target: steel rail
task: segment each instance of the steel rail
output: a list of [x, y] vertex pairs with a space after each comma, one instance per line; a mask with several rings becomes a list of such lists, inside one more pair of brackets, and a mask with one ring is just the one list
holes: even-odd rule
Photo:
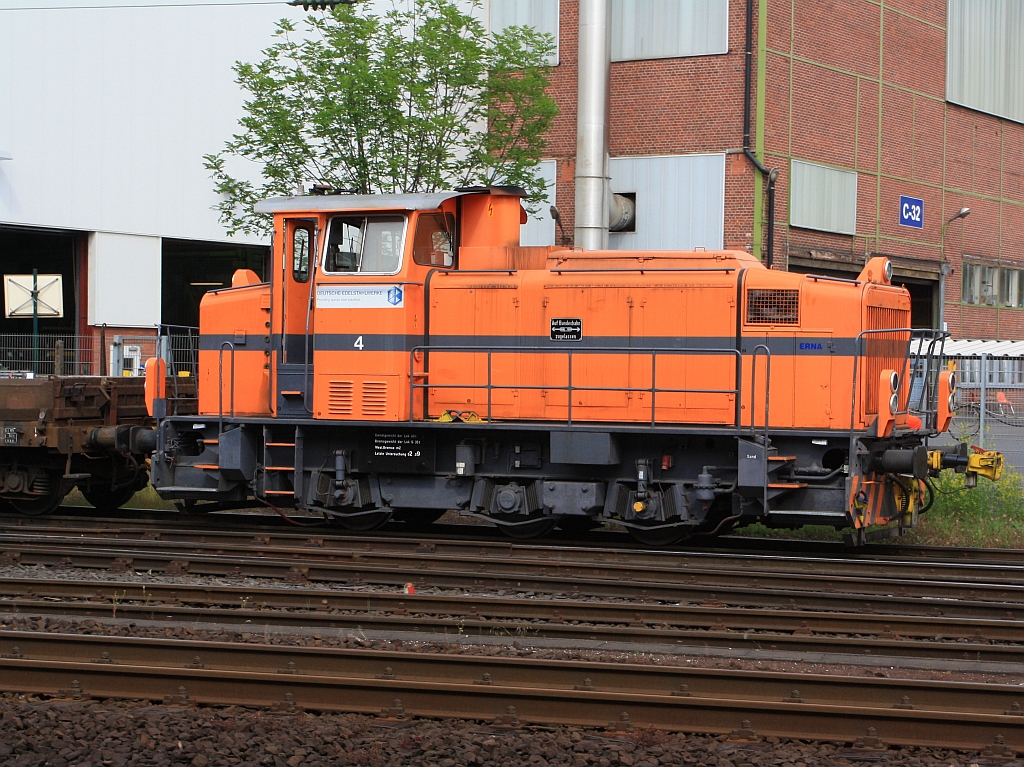
[[63, 602], [53, 600], [80, 600], [101, 611], [106, 604], [120, 610], [128, 608], [162, 610], [165, 606], [210, 607], [347, 614], [357, 617], [412, 614], [435, 617], [458, 617], [474, 620], [523, 620], [539, 625], [573, 622], [594, 625], [746, 631], [768, 631], [778, 633], [853, 635], [956, 640], [1021, 644], [1024, 651], [1024, 623], [1018, 619], [966, 620], [958, 617], [918, 616], [788, 610], [753, 610], [705, 604], [606, 603], [575, 600], [471, 595], [442, 595], [364, 592], [332, 589], [292, 588], [165, 583], [0, 577], [0, 607], [35, 604], [54, 606]]
[[0, 599], [0, 610], [8, 614], [107, 617], [188, 624], [215, 623], [249, 626], [290, 626], [440, 633], [473, 637], [536, 637], [625, 642], [774, 648], [783, 643], [790, 649], [903, 655], [1018, 662], [1024, 655], [1020, 621], [979, 621], [783, 610], [759, 610], [683, 605], [612, 605], [564, 600], [434, 597], [423, 595], [342, 594], [295, 589], [278, 591], [248, 588], [217, 596], [215, 587], [190, 605], [158, 600], [154, 589], [138, 587], [130, 601], [127, 585], [103, 589], [93, 583], [93, 598], [75, 602], [57, 596]]
[[[121, 698], [160, 700], [164, 702], [275, 707], [283, 713], [307, 709], [371, 713], [397, 718], [415, 716], [496, 719], [501, 724], [530, 723], [617, 727], [626, 721], [673, 731], [730, 732], [747, 721], [763, 735], [809, 739], [853, 741], [873, 726], [880, 738], [903, 745], [952, 748], [979, 748], [1000, 738], [1011, 748], [1024, 748], [1024, 731], [1017, 716], [995, 712], [910, 708], [859, 701], [854, 705], [831, 701], [759, 700], [725, 694], [681, 696], [662, 690], [629, 691], [562, 687], [550, 682], [529, 684], [514, 678], [505, 683], [478, 684], [462, 679], [453, 682], [449, 671], [456, 667], [446, 655], [428, 662], [429, 678], [403, 679], [394, 674], [393, 658], [386, 661], [393, 671], [374, 679], [363, 673], [269, 673], [259, 670], [180, 668], [162, 664], [156, 648], [138, 663], [2, 658], [0, 666], [5, 691], [70, 697]], [[267, 654], [267, 646], [249, 645], [248, 656], [287, 657]], [[462, 657], [459, 668], [468, 668]]]
[[[228, 546], [252, 544], [283, 549], [294, 548], [306, 552], [317, 548], [326, 553], [353, 550], [414, 554], [430, 553], [436, 557], [497, 556], [510, 560], [535, 560], [548, 564], [645, 567], [673, 570], [684, 567], [730, 568], [743, 571], [758, 570], [807, 574], [811, 573], [926, 580], [938, 578], [966, 582], [1024, 584], [1024, 554], [1014, 557], [1014, 550], [998, 550], [1009, 559], [989, 559], [994, 550], [951, 550], [948, 556], [926, 560], [916, 553], [907, 561], [907, 556], [877, 553], [883, 551], [918, 550], [914, 547], [877, 547], [875, 552], [843, 550], [842, 555], [817, 556], [809, 553], [771, 551], [754, 553], [716, 550], [654, 551], [577, 544], [530, 543], [445, 537], [441, 532], [445, 527], [480, 528], [474, 525], [443, 526], [433, 535], [411, 535], [400, 531], [393, 535], [340, 534], [330, 532], [331, 528], [317, 528], [305, 534], [277, 530], [208, 528], [182, 529], [180, 524], [161, 524], [150, 527], [120, 527], [106, 528], [39, 525], [40, 520], [21, 518], [24, 524], [0, 524], [0, 544], [27, 535], [98, 539], [137, 540], [164, 543], [189, 543]], [[965, 552], [981, 553], [984, 557], [974, 562]], [[196, 519], [208, 522], [210, 517], [188, 518], [190, 527]]]
[[112, 570], [229, 577], [243, 576], [340, 584], [371, 584], [396, 587], [410, 582], [442, 588], [506, 590], [672, 602], [712, 603], [763, 608], [785, 608], [908, 615], [958, 617], [966, 619], [1024, 619], [1024, 585], [896, 582], [891, 579], [835, 578], [822, 587], [820, 576], [714, 571], [692, 568], [674, 570], [623, 566], [580, 566], [568, 563], [511, 562], [490, 557], [457, 557], [368, 551], [353, 551], [325, 554], [309, 548], [284, 551], [258, 547], [230, 554], [225, 548], [161, 547], [148, 541], [135, 541], [141, 548], [109, 549], [106, 541], [69, 539], [64, 546], [19, 545], [1, 541], [4, 553], [0, 563], [25, 565], [64, 566]]
[[1024, 699], [1024, 686], [1007, 684], [855, 677], [817, 674], [676, 667], [658, 665], [433, 653], [321, 647], [299, 647], [235, 642], [0, 631], [0, 658], [99, 663], [250, 671], [262, 673], [307, 674], [405, 680], [427, 680], [440, 678], [453, 683], [568, 689], [579, 687], [608, 692], [638, 692], [666, 695], [792, 702], [841, 702], [845, 705], [887, 708], [898, 704], [927, 709], [1017, 716]]

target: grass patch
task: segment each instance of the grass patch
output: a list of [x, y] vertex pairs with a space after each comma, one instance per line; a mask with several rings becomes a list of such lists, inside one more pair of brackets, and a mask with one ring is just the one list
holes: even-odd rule
[[734, 536], [755, 538], [839, 542], [843, 542], [843, 531], [837, 530], [832, 526], [816, 525], [807, 525], [796, 529], [786, 528], [774, 528], [768, 527], [759, 522], [738, 529], [729, 534]]
[[993, 483], [981, 477], [975, 489], [964, 488], [964, 475], [945, 470], [934, 482], [936, 498], [932, 508], [920, 517], [919, 527], [903, 538], [904, 542], [932, 545], [1000, 548], [1024, 548], [1024, 492], [1022, 488], [1023, 476], [1008, 465], [999, 481]]
[[[138, 492], [125, 504], [120, 508], [133, 509], [175, 510], [176, 506], [172, 502], [164, 500], [160, 497], [152, 486], [148, 485]], [[64, 499], [63, 504], [70, 506], [91, 506], [81, 493], [78, 488], [74, 488]]]
[[[980, 477], [977, 488], [967, 489], [964, 485], [964, 476], [947, 469], [933, 482], [936, 492], [935, 502], [930, 510], [919, 517], [918, 527], [892, 542], [926, 545], [992, 548], [1024, 548], [1024, 476], [1007, 465], [999, 481], [992, 482]], [[843, 532], [828, 526], [809, 525], [796, 529], [775, 529], [758, 523], [736, 530], [734, 535], [759, 538], [838, 542], [843, 541]]]

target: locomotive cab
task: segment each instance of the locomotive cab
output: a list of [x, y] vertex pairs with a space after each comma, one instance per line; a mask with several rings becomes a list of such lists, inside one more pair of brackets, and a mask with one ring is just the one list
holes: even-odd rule
[[449, 509], [489, 519], [515, 538], [615, 521], [644, 543], [665, 544], [699, 532], [716, 533], [757, 520], [776, 527], [823, 524], [852, 529], [859, 541], [869, 526], [890, 523], [894, 533], [915, 525], [931, 476], [946, 467], [996, 477], [1002, 457], [929, 448], [928, 439], [949, 427], [956, 377], [937, 368], [943, 334], [909, 330], [909, 294], [890, 283], [891, 267], [885, 258], [871, 258], [855, 281], [768, 270], [748, 253], [733, 251], [596, 251], [520, 247], [521, 189], [476, 188], [433, 194], [290, 197], [264, 201], [255, 210], [274, 216], [275, 240], [269, 283], [238, 274], [231, 289], [209, 292], [201, 304], [199, 424], [168, 418], [154, 463], [154, 483], [163, 496], [240, 505], [250, 500], [319, 513], [353, 529], [370, 529], [389, 520], [429, 521]]

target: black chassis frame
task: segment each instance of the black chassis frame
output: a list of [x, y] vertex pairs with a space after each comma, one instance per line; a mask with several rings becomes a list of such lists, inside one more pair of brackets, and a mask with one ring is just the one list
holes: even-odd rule
[[[848, 454], [851, 438], [849, 430], [772, 430], [768, 452], [789, 462], [782, 473], [771, 478], [744, 470], [743, 460], [763, 456], [763, 433], [724, 428], [622, 424], [563, 425], [533, 422], [344, 422], [303, 419], [227, 418], [208, 416], [168, 417], [161, 422], [151, 472], [153, 485], [164, 499], [210, 500], [226, 508], [241, 506], [253, 498], [284, 508], [319, 509], [332, 516], [395, 510], [456, 510], [486, 515], [499, 524], [519, 524], [542, 517], [594, 517], [645, 527], [681, 524], [706, 530], [728, 516], [743, 524], [758, 520], [780, 527], [822, 523], [840, 528], [853, 526], [848, 507], [850, 473], [866, 473], [864, 456], [888, 448], [911, 449], [925, 440], [918, 434], [879, 439], [857, 433], [858, 457], [851, 466]], [[642, 514], [631, 510], [638, 498], [652, 499]], [[770, 491], [772, 483], [804, 486]]]

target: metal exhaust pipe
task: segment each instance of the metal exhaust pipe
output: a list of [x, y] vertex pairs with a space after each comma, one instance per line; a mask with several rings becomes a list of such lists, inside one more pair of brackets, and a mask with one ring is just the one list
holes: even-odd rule
[[611, 0], [580, 0], [579, 9], [578, 94], [577, 143], [575, 178], [575, 245], [586, 250], [599, 250], [608, 248], [609, 191], [608, 156], [608, 136]]

